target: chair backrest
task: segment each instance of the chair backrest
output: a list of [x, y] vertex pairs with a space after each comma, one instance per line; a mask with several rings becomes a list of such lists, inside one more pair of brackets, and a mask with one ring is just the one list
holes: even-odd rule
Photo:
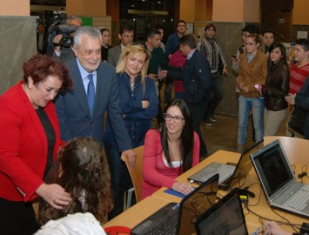
[[126, 165], [128, 170], [135, 190], [136, 202], [138, 202], [142, 200], [142, 188], [143, 176], [142, 172], [143, 162], [143, 156], [144, 146], [141, 146], [134, 149], [137, 155], [136, 161], [133, 171], [129, 166], [127, 157], [125, 160]]

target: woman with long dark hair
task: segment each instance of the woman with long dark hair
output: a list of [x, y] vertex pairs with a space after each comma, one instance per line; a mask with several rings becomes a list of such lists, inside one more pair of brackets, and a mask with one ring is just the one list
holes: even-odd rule
[[51, 220], [55, 220], [64, 217], [68, 214], [73, 214], [79, 212], [89, 212], [94, 215], [97, 220], [102, 222], [107, 212], [111, 210], [113, 204], [111, 199], [110, 178], [109, 168], [106, 157], [103, 154], [102, 148], [99, 142], [89, 137], [81, 137], [70, 140], [60, 151], [56, 160], [47, 176], [46, 182], [51, 183], [56, 183], [62, 186], [71, 195], [72, 199], [70, 205], [60, 210], [55, 209], [43, 200], [40, 201], [39, 220], [40, 224], [44, 224]]
[[152, 129], [147, 132], [144, 147], [143, 172], [143, 186], [142, 196], [147, 197], [162, 187], [167, 187], [184, 194], [190, 193], [193, 189], [189, 183], [177, 182], [174, 180], [184, 172], [188, 170], [199, 162], [199, 154], [200, 144], [198, 136], [193, 129], [193, 121], [191, 111], [185, 101], [181, 99], [174, 99], [168, 103], [164, 110], [163, 117], [165, 121], [163, 122], [161, 130], [157, 129]]
[[[288, 65], [286, 59], [286, 51], [284, 45], [279, 43], [270, 45], [272, 46], [269, 49], [268, 74], [265, 86], [262, 86], [261, 92], [264, 97], [265, 106], [264, 115], [264, 136], [275, 136], [282, 122], [285, 118], [287, 113], [287, 109], [288, 105], [284, 97], [288, 95], [289, 87], [289, 70]], [[257, 88], [258, 92], [260, 90]]]

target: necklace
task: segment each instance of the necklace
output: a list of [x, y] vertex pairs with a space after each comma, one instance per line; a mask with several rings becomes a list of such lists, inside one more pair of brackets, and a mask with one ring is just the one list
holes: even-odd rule
[[134, 83], [136, 82], [132, 81], [134, 82], [130, 81], [130, 85], [132, 92], [134, 88]]

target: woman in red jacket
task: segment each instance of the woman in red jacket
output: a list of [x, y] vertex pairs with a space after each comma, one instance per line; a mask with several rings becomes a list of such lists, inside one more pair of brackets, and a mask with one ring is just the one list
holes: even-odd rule
[[36, 55], [23, 65], [23, 80], [8, 90], [0, 96], [0, 207], [0, 230], [2, 234], [33, 234], [38, 228], [34, 212], [31, 201], [39, 196], [56, 209], [61, 209], [69, 204], [71, 200], [70, 194], [66, 192], [62, 187], [56, 184], [49, 184], [44, 183], [43, 179], [49, 168], [56, 157], [61, 144], [59, 126], [54, 105], [52, 101], [60, 90], [72, 85], [66, 68], [63, 64], [53, 61], [50, 57], [42, 55]]

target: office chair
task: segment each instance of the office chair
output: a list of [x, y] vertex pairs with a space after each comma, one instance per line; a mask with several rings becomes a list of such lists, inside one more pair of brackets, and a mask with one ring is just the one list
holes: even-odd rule
[[128, 170], [133, 184], [133, 188], [132, 188], [127, 191], [128, 195], [127, 200], [127, 208], [131, 207], [132, 197], [133, 192], [135, 192], [136, 202], [138, 202], [142, 200], [142, 187], [143, 177], [142, 173], [143, 161], [143, 156], [144, 146], [141, 146], [134, 149], [137, 155], [136, 162], [134, 167], [133, 170], [129, 167], [128, 159], [126, 157], [125, 162]]

